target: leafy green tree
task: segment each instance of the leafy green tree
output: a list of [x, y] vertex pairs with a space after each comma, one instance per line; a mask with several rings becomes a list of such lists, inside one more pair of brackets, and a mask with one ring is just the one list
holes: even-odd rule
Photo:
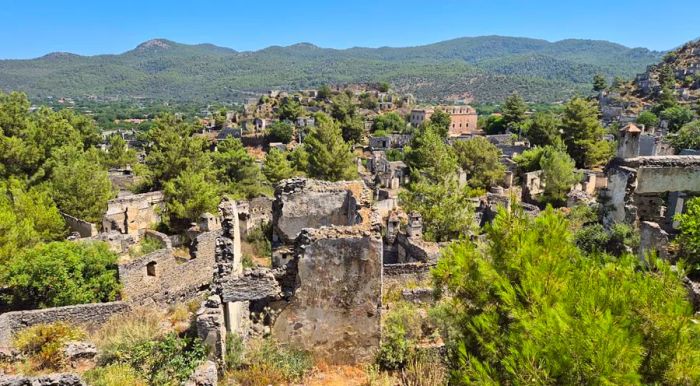
[[405, 160], [410, 169], [413, 176], [417, 176], [422, 175], [430, 181], [441, 181], [445, 179], [455, 178], [458, 167], [458, 161], [453, 148], [445, 143], [444, 139], [432, 125], [429, 125], [419, 129], [412, 139], [410, 148], [406, 149]]
[[136, 151], [128, 148], [126, 141], [119, 135], [114, 134], [109, 139], [109, 144], [107, 152], [104, 156], [104, 162], [107, 167], [118, 168], [125, 167], [129, 165], [137, 165], [137, 158]]
[[348, 119], [353, 118], [356, 114], [356, 104], [353, 102], [352, 97], [345, 93], [340, 93], [332, 98], [331, 112], [331, 116], [337, 121], [342, 122]]
[[450, 384], [552, 384], [694, 384], [700, 382], [700, 341], [696, 338], [700, 328], [695, 324], [692, 307], [682, 280], [683, 275], [664, 261], [653, 259], [642, 262], [636, 256], [624, 255], [617, 259], [583, 255], [575, 245], [568, 223], [561, 214], [549, 208], [533, 220], [518, 209], [510, 211], [501, 210], [486, 231], [487, 242], [478, 245], [468, 241], [454, 243], [444, 250], [432, 274], [439, 293], [450, 294], [441, 299], [432, 314], [437, 318], [449, 353], [447, 357], [451, 373]]
[[373, 128], [374, 131], [382, 130], [388, 133], [392, 133], [396, 132], [401, 133], [405, 132], [407, 127], [406, 122], [400, 115], [395, 112], [389, 112], [378, 116], [374, 119]]
[[471, 190], [467, 187], [460, 188], [455, 178], [448, 178], [435, 182], [429, 180], [419, 175], [411, 184], [409, 189], [400, 193], [401, 206], [408, 212], [416, 211], [422, 215], [424, 236], [427, 240], [436, 241], [447, 241], [460, 238], [468, 237], [477, 227], [474, 219], [472, 202], [468, 199], [472, 196]]
[[542, 177], [544, 184], [544, 190], [543, 197], [546, 202], [555, 203], [564, 203], [572, 186], [580, 180], [580, 175], [576, 173], [574, 160], [565, 152], [550, 146], [544, 149], [540, 161], [540, 167], [542, 171]]
[[636, 121], [637, 123], [645, 126], [650, 128], [653, 127], [657, 127], [659, 123], [659, 119], [653, 112], [649, 111], [642, 111], [638, 116]]
[[148, 136], [150, 143], [145, 161], [147, 170], [145, 178], [147, 187], [153, 190], [161, 189], [166, 182], [177, 177], [183, 171], [187, 169], [202, 170], [210, 167], [210, 160], [207, 153], [208, 144], [204, 139], [192, 137], [194, 130], [193, 125], [171, 114], [165, 114], [155, 119]]
[[675, 136], [670, 137], [670, 142], [675, 150], [679, 152], [684, 149], [691, 149], [700, 150], [700, 120], [696, 120], [686, 124], [677, 132]]
[[613, 148], [612, 144], [603, 139], [605, 131], [599, 120], [599, 110], [597, 104], [579, 97], [575, 97], [566, 103], [564, 110], [562, 121], [562, 128], [564, 136], [564, 141], [567, 147], [569, 153], [575, 160], [577, 166], [589, 168], [599, 165], [605, 162], [612, 156]]
[[267, 154], [262, 168], [262, 172], [270, 183], [275, 184], [282, 180], [290, 178], [295, 174], [295, 171], [287, 158], [287, 154], [277, 149], [271, 149]]
[[381, 92], [385, 93], [389, 91], [390, 87], [389, 83], [385, 82], [380, 82], [378, 86], [378, 90]]
[[537, 146], [526, 150], [521, 154], [514, 157], [514, 160], [520, 169], [525, 173], [535, 171], [540, 169], [540, 161], [544, 152], [544, 147]]
[[664, 88], [671, 89], [675, 88], [676, 81], [676, 77], [673, 68], [669, 65], [663, 65], [659, 72], [659, 81], [660, 85]]
[[675, 106], [676, 107], [671, 107], [661, 112], [661, 118], [668, 121], [668, 128], [672, 133], [678, 130], [684, 125], [692, 121], [693, 117], [693, 112], [689, 109], [685, 107]]
[[657, 114], [661, 114], [665, 110], [675, 107], [678, 107], [678, 101], [675, 92], [673, 88], [662, 87], [658, 95], [658, 104], [653, 107], [653, 112]]
[[339, 122], [342, 134], [343, 139], [347, 142], [352, 143], [361, 143], [364, 137], [365, 132], [365, 128], [364, 121], [360, 116], [352, 116], [354, 117], [349, 117], [344, 120]]
[[289, 157], [291, 164], [297, 173], [305, 174], [309, 167], [309, 155], [304, 145], [301, 144], [297, 146], [290, 152]]
[[308, 170], [307, 172], [310, 177], [333, 181], [344, 180], [350, 180], [357, 177], [357, 170], [354, 161], [355, 158], [351, 150], [351, 146], [343, 140], [342, 133], [338, 124], [330, 117], [323, 113], [317, 113], [315, 117], [316, 127], [311, 130], [311, 132], [305, 140], [304, 146], [308, 154]]
[[231, 194], [236, 198], [251, 198], [263, 195], [269, 193], [269, 188], [260, 183], [264, 180], [261, 174], [260, 167], [246, 149], [238, 138], [229, 137], [217, 144], [217, 152], [212, 154], [213, 163], [216, 167], [215, 172], [218, 180], [224, 187], [224, 191]]
[[474, 188], [487, 188], [495, 185], [505, 177], [505, 167], [501, 162], [501, 151], [484, 137], [479, 136], [468, 140], [455, 142], [453, 146], [455, 152], [460, 166], [467, 174], [468, 184]]
[[696, 197], [691, 199], [687, 203], [685, 213], [677, 214], [675, 220], [679, 223], [678, 228], [680, 232], [676, 242], [680, 246], [681, 254], [688, 263], [696, 265], [700, 262], [700, 198]]
[[545, 146], [550, 145], [559, 146], [563, 144], [560, 132], [561, 122], [557, 116], [550, 112], [538, 112], [525, 122], [524, 126], [527, 138], [533, 146]]
[[225, 126], [227, 119], [227, 112], [225, 108], [221, 108], [212, 114], [214, 119], [214, 124], [216, 128], [221, 129]]
[[330, 87], [326, 84], [322, 84], [317, 91], [317, 99], [322, 100], [329, 98], [332, 96], [332, 91]]
[[447, 138], [451, 124], [451, 116], [446, 112], [440, 109], [436, 109], [430, 117], [429, 124], [442, 138]]
[[294, 121], [304, 113], [303, 108], [299, 102], [293, 98], [286, 97], [282, 101], [279, 107], [278, 115], [281, 120], [289, 120]]
[[212, 175], [205, 170], [191, 170], [189, 169], [184, 171], [174, 179], [166, 182], [163, 189], [166, 206], [166, 212], [168, 216], [168, 224], [171, 228], [182, 230], [187, 228], [191, 222], [197, 221], [204, 212], [216, 213], [219, 197], [217, 189], [217, 185]]
[[613, 79], [610, 89], [616, 91], [620, 91], [624, 85], [625, 84], [625, 80], [621, 77], [619, 76], [615, 76]]
[[281, 142], [286, 144], [290, 142], [293, 138], [294, 130], [294, 126], [288, 122], [282, 121], [276, 121], [266, 127], [268, 134], [271, 138], [271, 140]]
[[605, 77], [601, 74], [597, 74], [596, 73], [593, 79], [593, 90], [597, 92], [604, 91], [607, 87], [607, 81]]
[[99, 155], [89, 152], [83, 152], [79, 150], [64, 148], [56, 156], [56, 164], [50, 177], [50, 193], [57, 206], [64, 212], [78, 218], [95, 223], [100, 222], [107, 209], [108, 201], [116, 195], [106, 170], [103, 169], [99, 162]]
[[480, 126], [484, 132], [488, 135], [492, 135], [505, 133], [507, 129], [503, 116], [501, 115], [492, 114], [487, 117], [482, 121]]
[[32, 248], [15, 254], [8, 262], [6, 271], [0, 273], [2, 277], [0, 281], [7, 288], [2, 296], [4, 301], [13, 309], [30, 309], [62, 306], [87, 303], [112, 301], [116, 299], [120, 288], [116, 270], [117, 255], [111, 252], [106, 244], [100, 242], [90, 243], [79, 243], [64, 241], [40, 244]]
[[513, 131], [518, 131], [525, 120], [528, 107], [524, 100], [517, 92], [514, 92], [506, 98], [504, 102], [502, 111], [504, 124], [509, 129]]
[[54, 202], [46, 191], [35, 188], [28, 189], [24, 183], [14, 178], [6, 181], [0, 181], [0, 271], [5, 267], [7, 259], [25, 248], [30, 247], [39, 243], [62, 239], [66, 236], [67, 230], [63, 219]]

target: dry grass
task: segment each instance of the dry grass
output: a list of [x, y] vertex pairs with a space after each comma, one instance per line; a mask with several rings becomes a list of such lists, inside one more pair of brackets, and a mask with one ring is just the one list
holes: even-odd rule
[[128, 313], [114, 316], [103, 325], [93, 336], [93, 340], [102, 353], [107, 360], [116, 353], [125, 349], [154, 339], [164, 334], [162, 320], [162, 315], [154, 311], [144, 308], [137, 308]]
[[61, 322], [46, 324], [39, 324], [28, 328], [17, 334], [13, 342], [14, 347], [26, 356], [28, 360], [26, 364], [30, 369], [41, 370], [46, 369], [55, 370], [59, 370], [67, 365], [63, 350], [65, 344], [70, 341], [83, 339], [86, 334], [81, 328]]

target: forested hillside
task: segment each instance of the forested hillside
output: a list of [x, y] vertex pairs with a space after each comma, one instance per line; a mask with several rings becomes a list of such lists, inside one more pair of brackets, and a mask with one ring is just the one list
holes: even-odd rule
[[578, 92], [588, 92], [593, 74], [601, 73], [610, 78], [617, 76], [629, 78], [661, 58], [661, 53], [639, 48], [633, 49], [605, 41], [565, 40], [552, 43], [542, 40], [493, 36], [449, 40], [424, 46], [400, 48], [353, 48], [342, 50], [322, 48], [306, 43], [283, 47], [275, 46], [252, 52], [241, 52], [208, 44], [187, 45], [161, 39], [147, 41], [130, 51], [116, 55], [82, 56], [66, 53], [52, 53], [34, 60], [0, 60], [0, 88], [7, 90], [23, 90], [33, 97], [57, 96], [142, 97], [175, 100], [228, 100], [242, 98], [249, 92], [258, 92], [274, 88], [293, 89], [316, 87], [324, 83], [389, 82], [401, 91], [413, 93], [423, 100], [470, 97], [479, 102], [491, 102], [501, 100], [514, 90], [533, 102], [562, 100]]

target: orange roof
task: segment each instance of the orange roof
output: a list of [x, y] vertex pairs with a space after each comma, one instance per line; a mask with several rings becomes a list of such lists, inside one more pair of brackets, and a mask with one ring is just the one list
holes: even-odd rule
[[624, 131], [630, 133], [641, 133], [642, 131], [639, 127], [632, 123], [629, 123], [623, 127], [620, 131]]

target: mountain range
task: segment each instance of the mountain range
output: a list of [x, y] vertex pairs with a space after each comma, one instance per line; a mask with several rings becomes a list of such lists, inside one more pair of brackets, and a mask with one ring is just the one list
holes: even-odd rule
[[480, 102], [500, 101], [515, 89], [531, 102], [550, 102], [563, 99], [577, 93], [588, 93], [593, 74], [601, 73], [610, 78], [617, 76], [630, 78], [661, 59], [664, 53], [643, 48], [631, 48], [605, 41], [571, 39], [552, 42], [536, 39], [496, 36], [460, 38], [422, 46], [395, 48], [390, 47], [337, 49], [323, 48], [307, 43], [270, 47], [256, 51], [242, 52], [209, 44], [187, 45], [163, 39], [150, 40], [123, 54], [84, 56], [68, 53], [51, 53], [35, 59], [23, 60], [0, 60], [0, 88], [6, 90], [22, 90], [32, 98], [67, 96], [74, 97], [89, 96], [191, 101], [234, 101], [271, 89], [304, 89], [327, 84], [387, 81], [398, 91], [412, 93], [421, 100], [465, 99]]

